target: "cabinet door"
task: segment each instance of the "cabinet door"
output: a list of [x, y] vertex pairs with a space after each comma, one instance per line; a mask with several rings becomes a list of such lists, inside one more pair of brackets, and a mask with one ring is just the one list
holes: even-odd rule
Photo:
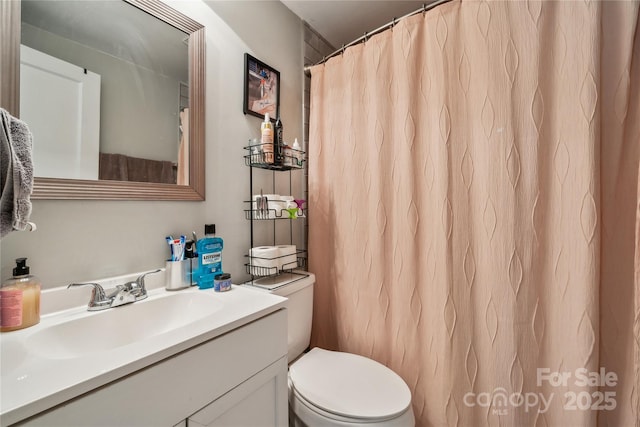
[[190, 417], [188, 421], [188, 426], [209, 427], [273, 427], [277, 426], [286, 427], [288, 423], [287, 380], [287, 358], [284, 357], [255, 375]]

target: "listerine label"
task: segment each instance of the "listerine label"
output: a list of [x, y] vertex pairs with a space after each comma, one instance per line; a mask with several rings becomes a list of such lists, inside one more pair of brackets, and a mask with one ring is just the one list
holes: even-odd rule
[[213, 253], [203, 254], [202, 257], [202, 264], [204, 265], [217, 263], [221, 262], [221, 252], [211, 252]]

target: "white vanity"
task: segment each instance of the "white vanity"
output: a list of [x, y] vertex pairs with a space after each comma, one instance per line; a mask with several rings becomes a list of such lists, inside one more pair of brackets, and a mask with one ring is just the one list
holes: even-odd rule
[[[234, 286], [230, 292], [220, 293], [194, 288], [170, 293], [161, 288], [150, 290], [148, 299], [94, 313], [86, 310], [90, 289], [56, 289], [43, 291], [41, 324], [23, 330], [0, 334], [1, 379], [0, 390], [0, 425], [85, 426], [91, 425], [164, 426], [184, 425], [195, 426], [287, 426], [287, 333], [286, 298]], [[106, 282], [105, 288], [114, 286]]]

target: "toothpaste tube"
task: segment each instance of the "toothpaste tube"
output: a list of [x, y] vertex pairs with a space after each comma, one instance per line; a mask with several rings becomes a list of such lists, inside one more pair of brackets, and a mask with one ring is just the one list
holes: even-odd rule
[[167, 236], [166, 240], [170, 248], [171, 254], [171, 261], [181, 261], [184, 259], [184, 255], [186, 242], [186, 236], [182, 235], [180, 237], [175, 239], [171, 236]]

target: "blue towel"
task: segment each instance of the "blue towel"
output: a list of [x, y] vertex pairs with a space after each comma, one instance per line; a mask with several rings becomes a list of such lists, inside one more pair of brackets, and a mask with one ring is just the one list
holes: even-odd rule
[[29, 223], [32, 207], [30, 199], [33, 185], [32, 135], [25, 123], [12, 116], [4, 109], [0, 108], [0, 176], [1, 180], [0, 195], [0, 238], [12, 231], [22, 231], [29, 227], [33, 228], [33, 224]]

